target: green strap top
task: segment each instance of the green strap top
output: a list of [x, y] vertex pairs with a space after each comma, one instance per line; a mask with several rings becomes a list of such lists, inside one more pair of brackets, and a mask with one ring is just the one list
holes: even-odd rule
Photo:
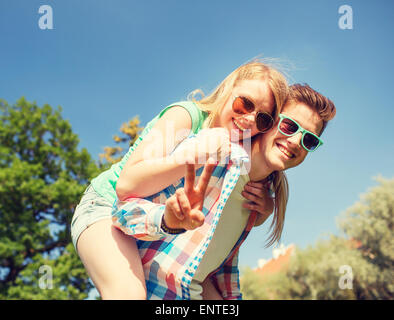
[[116, 193], [116, 184], [120, 174], [124, 166], [131, 154], [148, 133], [155, 124], [169, 108], [176, 106], [180, 106], [184, 108], [189, 112], [192, 122], [192, 133], [194, 134], [201, 130], [204, 122], [208, 114], [200, 109], [193, 101], [182, 101], [170, 105], [165, 108], [153, 119], [148, 123], [138, 138], [121, 160], [92, 180], [91, 183], [96, 192], [113, 204], [117, 198]]

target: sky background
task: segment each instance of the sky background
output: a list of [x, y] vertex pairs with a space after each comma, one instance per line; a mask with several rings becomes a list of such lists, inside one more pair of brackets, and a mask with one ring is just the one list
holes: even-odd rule
[[[317, 152], [310, 154], [302, 165], [288, 171], [290, 195], [282, 241], [286, 245], [293, 243], [303, 249], [329, 233], [338, 234], [336, 217], [357, 201], [361, 195], [377, 183], [373, 178], [379, 175], [391, 179], [394, 175], [393, 95], [394, 1], [388, 0], [351, 1], [347, 0], [207, 1], [155, 0], [144, 1], [108, 0], [41, 0], [0, 0], [0, 97], [12, 104], [22, 96], [41, 105], [48, 103], [53, 107], [62, 106], [64, 118], [69, 120], [74, 131], [80, 138], [80, 148], [86, 148], [96, 160], [105, 146], [114, 146], [112, 136], [118, 132], [122, 123], [139, 114], [143, 126], [168, 104], [185, 99], [190, 91], [199, 88], [208, 93], [236, 67], [257, 56], [278, 58], [287, 70], [290, 83], [305, 82], [334, 101], [337, 108], [337, 116], [329, 125], [322, 137], [325, 143]], [[271, 258], [271, 249], [263, 249], [271, 220], [253, 230], [240, 251], [240, 265], [256, 267], [258, 258]], [[54, 30], [40, 30], [38, 23], [40, 16], [38, 10], [41, 5], [50, 5], [53, 10]], [[339, 6], [347, 4], [353, 8], [353, 30], [339, 29]]]

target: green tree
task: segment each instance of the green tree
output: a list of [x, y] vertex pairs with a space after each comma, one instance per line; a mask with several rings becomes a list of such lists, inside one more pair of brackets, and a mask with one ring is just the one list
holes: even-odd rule
[[[70, 225], [73, 211], [90, 179], [98, 174], [99, 170], [86, 149], [78, 150], [78, 136], [74, 134], [68, 121], [62, 119], [60, 106], [55, 111], [47, 104], [41, 107], [22, 98], [13, 105], [9, 105], [5, 100], [0, 100], [0, 271], [0, 299], [82, 299], [86, 297], [92, 286], [84, 269], [71, 243], [70, 234]], [[46, 282], [42, 281], [47, 275], [42, 269], [50, 270], [52, 278]]]
[[243, 299], [248, 300], [270, 300], [279, 299], [277, 290], [283, 287], [283, 281], [285, 281], [284, 272], [280, 272], [276, 274], [262, 277], [262, 275], [258, 274], [253, 270], [249, 267], [245, 267], [241, 269], [241, 291], [243, 295]]
[[331, 235], [328, 239], [319, 241], [314, 245], [302, 250], [298, 248], [291, 260], [288, 269], [280, 272], [274, 276], [261, 277], [250, 269], [246, 269], [241, 280], [241, 289], [246, 299], [393, 299], [394, 289], [394, 273], [393, 265], [394, 249], [392, 236], [393, 232], [394, 212], [394, 179], [388, 180], [380, 178], [378, 185], [362, 196], [361, 200], [344, 212], [339, 218], [339, 226], [343, 234], [336, 236]]
[[[116, 144], [126, 144], [128, 148], [133, 145], [136, 140], [143, 129], [144, 128], [139, 126], [140, 122], [139, 118], [140, 117], [136, 116], [127, 122], [122, 124], [120, 129], [121, 135], [116, 135], [112, 138]], [[104, 147], [104, 153], [99, 155], [100, 159], [100, 166], [104, 169], [117, 162], [120, 161], [126, 151], [124, 147], [118, 146], [112, 147]]]
[[382, 299], [394, 299], [394, 240], [393, 236], [394, 232], [394, 179], [385, 179], [380, 177], [376, 179], [379, 185], [370, 189], [366, 194], [362, 195], [360, 200], [342, 214], [338, 221], [340, 228], [348, 238], [356, 239], [360, 242], [360, 246], [359, 250], [363, 252], [363, 258], [377, 269], [375, 273], [371, 275], [370, 282], [360, 287], [358, 293], [359, 298]]
[[363, 256], [363, 252], [357, 249], [353, 242], [343, 238], [332, 236], [327, 240], [321, 240], [316, 245], [298, 253], [285, 275], [286, 279], [286, 291], [282, 288], [279, 292], [281, 296], [285, 298], [330, 300], [339, 299], [361, 299], [358, 293], [362, 287], [371, 283], [372, 277], [377, 271], [376, 267], [365, 260]]

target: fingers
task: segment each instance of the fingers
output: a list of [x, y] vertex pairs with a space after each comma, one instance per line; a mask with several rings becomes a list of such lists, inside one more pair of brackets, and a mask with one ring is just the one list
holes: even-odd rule
[[186, 217], [190, 215], [191, 207], [190, 202], [188, 198], [184, 189], [182, 188], [181, 188], [176, 191], [177, 202], [184, 218], [185, 215]]
[[205, 218], [204, 213], [203, 215], [202, 211], [196, 209], [192, 209], [190, 213], [189, 218], [188, 220], [184, 222], [184, 224], [183, 228], [187, 230], [193, 230], [203, 225]]
[[256, 211], [261, 214], [268, 215], [272, 213], [274, 209], [274, 202], [269, 193], [268, 189], [264, 187], [264, 183], [258, 182], [249, 182], [245, 186], [244, 190], [242, 191], [242, 195], [251, 202], [243, 203], [243, 207], [251, 210]]
[[178, 220], [182, 221], [184, 218], [181, 207], [176, 196], [177, 195], [171, 196], [166, 202], [166, 209], [170, 214], [171, 216], [175, 216], [175, 220], [174, 217], [169, 217], [172, 218], [171, 221], [176, 222], [176, 220]]
[[266, 189], [262, 189], [258, 187], [256, 187], [246, 184], [244, 188], [244, 192], [245, 191], [258, 197], [261, 198], [267, 193]]
[[263, 199], [270, 198], [272, 197], [270, 191], [270, 186], [265, 182], [252, 182], [250, 181], [245, 185], [244, 190], [255, 195]]
[[204, 169], [201, 175], [196, 188], [201, 195], [203, 197], [204, 197], [209, 181], [216, 166], [216, 165], [215, 161], [211, 158], [210, 157], [204, 167]]
[[181, 188], [175, 191], [177, 192], [167, 200], [166, 205], [167, 205], [169, 210], [174, 214], [177, 219], [183, 221], [181, 220], [189, 219], [190, 215], [191, 207], [190, 202], [188, 198], [184, 189], [182, 188]]
[[258, 210], [260, 209], [259, 205], [256, 204], [252, 202], [246, 202], [242, 203], [242, 205], [243, 207], [252, 211], [258, 211], [256, 212], [260, 213]]
[[271, 182], [255, 182], [249, 181], [247, 184], [248, 186], [253, 187], [264, 190], [264, 189], [269, 190], [271, 185]]
[[246, 202], [242, 204], [243, 207], [250, 210], [251, 211], [255, 211], [259, 214], [267, 216], [273, 213], [274, 206], [272, 205], [263, 206], [252, 203], [251, 203]]
[[260, 189], [264, 188], [264, 183], [260, 182], [256, 182], [250, 181], [246, 184], [253, 187], [260, 188]]
[[246, 199], [256, 203], [257, 204], [261, 204], [263, 202], [262, 198], [251, 193], [250, 192], [242, 191], [241, 193], [244, 198], [246, 198]]
[[187, 230], [192, 230], [200, 226], [204, 223], [205, 217], [201, 210], [196, 209], [192, 209], [188, 198], [184, 189], [183, 188], [176, 190], [176, 195], [179, 206], [182, 212], [184, 218], [182, 222], [181, 223], [181, 227]]
[[218, 163], [223, 164], [224, 164], [228, 163], [229, 159], [229, 156], [231, 152], [231, 144], [230, 142], [227, 144], [222, 146], [218, 152], [217, 155], [217, 159]]
[[243, 207], [252, 211], [255, 211], [261, 214], [265, 215], [269, 215], [273, 212], [274, 208], [274, 202], [272, 198], [270, 198], [263, 201], [256, 202], [250, 199], [248, 199], [252, 201], [250, 202], [244, 202], [242, 205]]
[[229, 134], [227, 130], [217, 137], [220, 139], [220, 146], [217, 152], [217, 161], [222, 164], [226, 163], [227, 160], [228, 162], [228, 156], [230, 155], [231, 151], [231, 142]]
[[196, 209], [192, 209], [188, 198], [184, 189], [181, 188], [176, 191], [176, 193], [167, 200], [166, 203], [165, 222], [169, 228], [182, 228], [188, 230], [192, 230], [198, 228], [204, 223], [205, 217], [201, 210]]
[[194, 187], [195, 177], [195, 166], [193, 163], [187, 162], [186, 164], [186, 168], [185, 185], [184, 184], [186, 193], [190, 193], [193, 189]]

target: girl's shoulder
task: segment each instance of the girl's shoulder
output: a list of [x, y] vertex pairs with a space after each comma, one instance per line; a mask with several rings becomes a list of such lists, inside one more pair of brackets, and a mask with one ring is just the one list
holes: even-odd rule
[[159, 114], [157, 118], [161, 118], [168, 110], [174, 107], [181, 107], [185, 109], [189, 114], [191, 118], [192, 125], [192, 129], [193, 133], [197, 133], [202, 127], [204, 121], [207, 117], [208, 116], [207, 112], [202, 111], [195, 102], [191, 101], [180, 101], [171, 104], [164, 108]]

